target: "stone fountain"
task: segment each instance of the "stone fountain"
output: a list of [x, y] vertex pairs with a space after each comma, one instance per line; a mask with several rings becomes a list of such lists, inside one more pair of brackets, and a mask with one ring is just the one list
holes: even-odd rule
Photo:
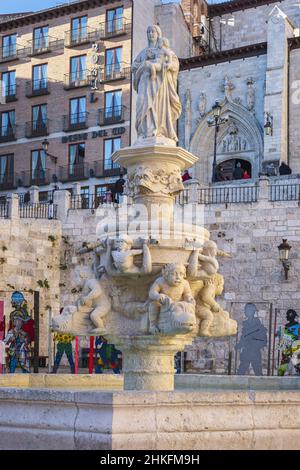
[[225, 256], [210, 239], [210, 232], [193, 222], [193, 218], [175, 216], [175, 197], [184, 189], [181, 174], [197, 161], [197, 157], [177, 145], [176, 122], [181, 112], [181, 104], [177, 93], [178, 59], [158, 26], [148, 27], [148, 38], [149, 46], [138, 55], [133, 64], [134, 87], [138, 94], [136, 117], [137, 140], [133, 146], [119, 150], [113, 156], [113, 161], [127, 170], [126, 193], [133, 203], [124, 210], [117, 210], [101, 223], [97, 230], [98, 243], [84, 251], [94, 251], [94, 268], [78, 268], [79, 284], [82, 289], [82, 295], [75, 306], [66, 307], [62, 315], [53, 319], [53, 328], [60, 331], [67, 331], [79, 335], [104, 335], [123, 352], [124, 390], [145, 390], [166, 391], [174, 389], [174, 355], [192, 343], [196, 336], [224, 336], [236, 334], [237, 325], [215, 300], [215, 296], [221, 294], [223, 289], [223, 279], [219, 272], [218, 256]]

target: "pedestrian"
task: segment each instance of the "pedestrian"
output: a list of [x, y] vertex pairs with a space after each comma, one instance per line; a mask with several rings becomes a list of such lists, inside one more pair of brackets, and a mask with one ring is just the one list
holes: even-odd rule
[[24, 204], [29, 204], [30, 202], [30, 193], [31, 192], [27, 191], [24, 196]]
[[115, 200], [116, 202], [121, 204], [123, 201], [123, 196], [124, 190], [125, 180], [122, 173], [121, 173], [119, 178], [115, 183], [114, 193], [115, 195]]
[[188, 170], [185, 170], [183, 175], [182, 176], [182, 181], [184, 182], [189, 180], [192, 179], [191, 175], [190, 175]]
[[244, 173], [240, 162], [238, 162], [234, 170], [233, 175], [233, 179], [238, 180], [243, 178], [243, 175]]
[[245, 170], [243, 175], [243, 179], [250, 179], [251, 177], [247, 170]]
[[51, 220], [54, 218], [54, 206], [52, 198], [49, 202], [48, 207], [48, 219]]
[[290, 175], [292, 172], [291, 168], [286, 163], [282, 162], [279, 168], [279, 174], [280, 176], [285, 175]]

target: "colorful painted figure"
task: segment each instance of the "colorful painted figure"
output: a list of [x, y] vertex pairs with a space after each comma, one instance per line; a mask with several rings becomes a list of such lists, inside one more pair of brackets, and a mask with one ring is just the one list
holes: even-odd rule
[[57, 350], [54, 365], [52, 372], [53, 373], [57, 373], [58, 370], [60, 365], [61, 360], [64, 354], [65, 353], [68, 359], [72, 375], [73, 374], [75, 373], [75, 366], [73, 358], [72, 342], [75, 338], [75, 336], [68, 334], [55, 333], [54, 337], [54, 341], [58, 342], [57, 343]]
[[278, 369], [278, 376], [284, 376], [287, 371], [291, 362], [294, 367], [297, 375], [300, 375], [300, 368], [298, 364], [299, 361], [297, 359], [300, 352], [300, 346], [299, 342], [300, 338], [300, 325], [296, 319], [298, 315], [295, 310], [289, 309], [286, 313], [286, 318], [288, 321], [283, 328], [282, 326], [277, 333], [279, 340], [278, 348], [280, 353], [280, 363]]
[[17, 367], [19, 366], [23, 373], [30, 373], [30, 339], [28, 333], [24, 331], [23, 326], [24, 322], [21, 314], [15, 314], [11, 321], [12, 321], [12, 326], [9, 330], [7, 335], [4, 340], [5, 345], [8, 349], [7, 352], [9, 369], [9, 373], [15, 373]]
[[121, 352], [115, 348], [114, 344], [108, 344], [107, 339], [101, 336], [96, 337], [95, 346], [97, 358], [97, 364], [95, 368], [95, 374], [102, 374], [104, 369], [112, 369], [115, 374], [120, 374], [120, 370], [119, 366], [118, 357]]

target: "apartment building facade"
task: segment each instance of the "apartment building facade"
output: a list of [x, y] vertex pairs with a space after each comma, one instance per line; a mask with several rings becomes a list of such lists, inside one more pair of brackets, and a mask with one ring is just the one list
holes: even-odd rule
[[1, 41], [0, 66], [2, 85], [2, 99], [0, 111], [0, 191], [23, 191], [32, 186], [40, 186], [41, 200], [53, 186], [72, 188], [72, 183], [80, 181], [84, 191], [84, 180], [88, 182], [98, 194], [119, 175], [120, 169], [112, 163], [111, 156], [116, 149], [130, 144], [130, 119], [131, 81], [130, 68], [132, 49], [132, 2], [128, 0], [122, 1], [85, 1], [50, 9], [2, 22], [0, 26]]

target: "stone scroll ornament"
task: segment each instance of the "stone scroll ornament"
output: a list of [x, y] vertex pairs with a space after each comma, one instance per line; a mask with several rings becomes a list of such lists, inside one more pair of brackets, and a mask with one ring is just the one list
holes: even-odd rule
[[156, 169], [152, 170], [150, 168], [139, 166], [132, 174], [128, 175], [125, 191], [126, 195], [133, 197], [141, 194], [145, 194], [149, 192], [154, 193], [160, 193], [164, 195], [175, 195], [184, 189], [181, 174], [178, 168], [170, 172], [168, 172], [162, 169]]
[[179, 62], [177, 56], [170, 48], [168, 40], [162, 37], [161, 29], [156, 25], [148, 27], [147, 33], [148, 39], [148, 47], [143, 50], [136, 58], [133, 63], [132, 68], [134, 80], [133, 84], [136, 91], [138, 93], [136, 115], [136, 127], [138, 138], [138, 143], [144, 144], [145, 140], [159, 138], [165, 139], [167, 145], [175, 145], [178, 140], [176, 132], [176, 122], [181, 114], [182, 108], [180, 100], [177, 92], [177, 81], [179, 69]]

